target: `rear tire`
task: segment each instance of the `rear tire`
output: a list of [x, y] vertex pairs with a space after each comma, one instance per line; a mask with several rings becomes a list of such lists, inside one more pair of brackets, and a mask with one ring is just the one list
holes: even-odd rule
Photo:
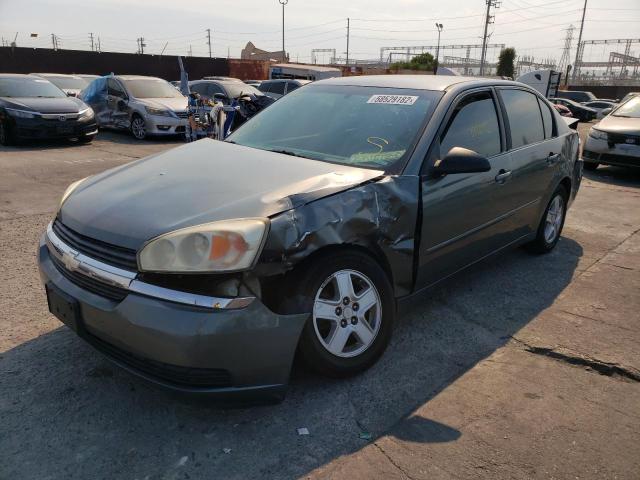
[[392, 334], [395, 312], [395, 300], [392, 287], [383, 269], [366, 254], [355, 251], [349, 251], [318, 259], [291, 277], [292, 297], [300, 299], [300, 308], [311, 313], [304, 327], [299, 344], [299, 350], [305, 363], [321, 374], [332, 377], [346, 377], [358, 374], [373, 365], [386, 349]]
[[94, 134], [92, 135], [84, 135], [78, 138], [78, 142], [83, 144], [87, 144], [92, 142], [96, 135]]
[[584, 169], [588, 171], [594, 171], [598, 168], [599, 164], [600, 163], [594, 162], [587, 162], [585, 161], [583, 167], [584, 165]]
[[15, 143], [15, 139], [13, 133], [5, 122], [0, 122], [0, 145], [6, 146], [10, 146]]
[[566, 216], [567, 204], [569, 194], [563, 186], [559, 186], [555, 191], [543, 215], [538, 228], [536, 238], [526, 246], [531, 253], [542, 254], [551, 252], [555, 247], [560, 238]]

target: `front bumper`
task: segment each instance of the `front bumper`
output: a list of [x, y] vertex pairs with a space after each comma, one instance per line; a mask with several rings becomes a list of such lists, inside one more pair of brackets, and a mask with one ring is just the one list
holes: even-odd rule
[[624, 144], [619, 143], [611, 144], [606, 140], [588, 137], [582, 153], [582, 158], [584, 162], [618, 166], [633, 167], [640, 167], [640, 145]]
[[186, 128], [188, 124], [188, 118], [179, 118], [167, 116], [161, 116], [144, 114], [144, 118], [147, 130], [147, 134], [152, 135], [170, 135], [183, 134], [186, 132]]
[[80, 286], [55, 260], [47, 245], [45, 235], [41, 239], [38, 254], [41, 279], [48, 290], [54, 289], [76, 304], [78, 321], [76, 330], [79, 336], [105, 354], [108, 358], [129, 371], [151, 382], [176, 391], [207, 394], [225, 398], [243, 398], [256, 395], [262, 398], [282, 399], [285, 391], [299, 337], [308, 315], [279, 315], [272, 312], [257, 299], [244, 308], [234, 309], [205, 307], [178, 303], [131, 291], [121, 300], [112, 300]]
[[33, 119], [13, 118], [11, 127], [16, 137], [20, 139], [45, 139], [68, 138], [73, 138], [97, 134], [98, 127], [94, 117], [86, 120], [71, 120], [61, 121], [54, 119], [33, 118]]

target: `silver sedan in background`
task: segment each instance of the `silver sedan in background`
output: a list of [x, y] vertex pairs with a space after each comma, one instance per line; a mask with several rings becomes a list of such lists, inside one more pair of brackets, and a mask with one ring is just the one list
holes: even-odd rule
[[595, 170], [600, 164], [611, 165], [640, 167], [640, 96], [635, 96], [614, 110], [600, 122], [590, 129], [583, 151], [584, 169], [589, 170]]

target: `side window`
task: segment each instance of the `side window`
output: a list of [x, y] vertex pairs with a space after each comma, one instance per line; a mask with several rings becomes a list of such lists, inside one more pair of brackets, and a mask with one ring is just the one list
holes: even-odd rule
[[207, 95], [206, 89], [206, 85], [201, 83], [201, 84], [190, 85], [190, 91], [193, 92], [197, 93], [200, 95]]
[[536, 96], [532, 93], [521, 90], [511, 89], [499, 91], [505, 105], [511, 136], [512, 148], [516, 148], [544, 140], [544, 128], [539, 105]]
[[265, 93], [269, 92], [270, 82], [262, 82], [257, 88], [261, 91]]
[[219, 94], [226, 95], [224, 91], [220, 86], [216, 84], [210, 83], [208, 86], [207, 91], [207, 95], [212, 98], [213, 98], [215, 94]]
[[125, 98], [126, 94], [123, 88], [115, 79], [109, 78], [107, 82], [108, 95], [115, 96], [121, 98]]
[[440, 145], [440, 156], [444, 157], [453, 147], [461, 147], [472, 150], [487, 157], [498, 154], [501, 150], [500, 131], [495, 105], [490, 92], [480, 92], [467, 96], [458, 103], [441, 138]]
[[289, 93], [299, 88], [299, 85], [293, 82], [287, 82], [287, 93]]
[[285, 91], [285, 82], [275, 82], [271, 85], [270, 92], [273, 93], [281, 95], [284, 95]]
[[553, 117], [552, 113], [549, 108], [549, 107], [545, 102], [538, 98], [539, 103], [542, 114], [544, 129], [545, 138], [548, 139], [554, 137], [553, 121]]

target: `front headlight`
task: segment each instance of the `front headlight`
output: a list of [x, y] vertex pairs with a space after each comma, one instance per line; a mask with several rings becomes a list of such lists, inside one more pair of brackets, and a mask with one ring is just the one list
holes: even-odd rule
[[35, 118], [36, 114], [32, 112], [27, 111], [8, 108], [6, 108], [7, 113], [11, 116], [18, 118]]
[[592, 127], [589, 131], [588, 135], [592, 138], [602, 140], [608, 140], [608, 136], [606, 132], [596, 129]]
[[90, 107], [80, 111], [79, 114], [79, 119], [85, 119], [94, 117], [94, 112], [92, 108]]
[[262, 246], [269, 220], [249, 218], [214, 222], [178, 230], [161, 236], [149, 242], [138, 254], [138, 263], [141, 271], [182, 273], [195, 272], [228, 272], [244, 270], [252, 265]]
[[60, 201], [59, 207], [60, 206], [61, 207], [65, 201], [81, 183], [85, 181], [88, 177], [84, 178], [74, 182], [68, 186], [63, 195]]
[[146, 106], [145, 105], [145, 110], [146, 110], [148, 114], [156, 116], [171, 116], [171, 114], [168, 110], [157, 108]]

